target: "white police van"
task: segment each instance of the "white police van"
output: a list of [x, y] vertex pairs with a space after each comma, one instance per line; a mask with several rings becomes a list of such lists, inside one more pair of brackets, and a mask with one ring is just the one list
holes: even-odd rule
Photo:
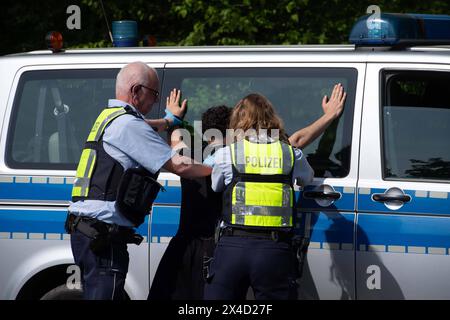
[[[313, 143], [304, 150], [316, 172], [313, 184], [298, 192], [298, 232], [311, 239], [300, 287], [300, 297], [306, 299], [450, 299], [450, 63], [450, 47], [441, 44], [450, 41], [450, 16], [382, 14], [377, 28], [369, 28], [366, 16], [356, 24], [350, 37], [354, 45], [233, 47], [125, 48], [31, 52], [0, 57], [0, 102], [0, 299], [77, 298], [76, 284], [69, 238], [63, 228], [76, 167], [83, 143], [96, 117], [114, 95], [115, 77], [120, 68], [133, 61], [143, 61], [157, 69], [161, 82], [161, 93], [164, 98], [172, 88], [180, 88], [189, 102], [188, 121], [197, 120], [208, 107], [221, 104], [232, 106], [249, 92], [261, 92], [272, 101], [290, 133], [309, 124], [322, 114], [321, 101], [335, 83], [341, 82], [348, 94], [343, 114]], [[163, 171], [159, 179], [168, 191], [158, 195], [152, 214], [138, 230], [146, 239], [140, 246], [130, 245], [130, 268], [125, 287], [130, 299], [145, 299], [158, 264], [168, 242], [177, 230], [180, 200], [180, 181], [175, 175]], [[165, 106], [161, 103], [153, 108], [151, 117], [161, 117]]]

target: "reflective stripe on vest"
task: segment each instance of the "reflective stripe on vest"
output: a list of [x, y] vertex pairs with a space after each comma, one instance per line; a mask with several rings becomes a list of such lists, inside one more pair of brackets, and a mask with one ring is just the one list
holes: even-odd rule
[[[294, 163], [294, 157], [292, 147], [279, 141], [270, 144], [252, 143], [247, 140], [243, 140], [231, 145], [231, 153], [233, 165], [238, 173], [246, 175], [258, 175], [261, 180], [256, 182], [246, 180], [245, 176], [240, 177], [232, 189], [231, 224], [237, 225], [259, 227], [292, 227], [292, 220], [294, 192], [290, 181], [292, 180], [291, 174]], [[270, 177], [290, 177], [289, 183], [283, 182], [264, 181], [264, 176]]]
[[[92, 173], [96, 163], [97, 151], [91, 147], [87, 146], [83, 149], [77, 169], [74, 183], [72, 191], [72, 197], [87, 197], [89, 193], [90, 182], [92, 175]], [[117, 117], [126, 113], [125, 108], [119, 107], [115, 108], [105, 108], [96, 120], [92, 128], [88, 137], [87, 142], [95, 143], [98, 142], [108, 124]]]

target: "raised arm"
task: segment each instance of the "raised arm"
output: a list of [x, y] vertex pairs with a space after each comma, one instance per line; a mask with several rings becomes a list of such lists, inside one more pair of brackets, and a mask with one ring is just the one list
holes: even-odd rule
[[299, 148], [303, 148], [308, 145], [324, 132], [329, 125], [333, 122], [333, 120], [339, 117], [343, 110], [346, 97], [346, 92], [344, 92], [342, 85], [339, 83], [334, 86], [331, 96], [329, 100], [327, 96], [324, 96], [322, 102], [322, 106], [324, 113], [320, 118], [310, 125], [297, 131], [289, 137], [289, 141], [292, 146]]

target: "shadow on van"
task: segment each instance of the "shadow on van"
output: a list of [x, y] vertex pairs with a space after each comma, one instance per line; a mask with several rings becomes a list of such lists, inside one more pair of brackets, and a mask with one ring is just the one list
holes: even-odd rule
[[[305, 300], [316, 299], [326, 296], [334, 295], [334, 293], [328, 292], [321, 292], [321, 290], [335, 290], [336, 286], [342, 291], [335, 297], [341, 300], [358, 299], [404, 299], [404, 296], [396, 280], [390, 272], [382, 262], [377, 252], [370, 251], [357, 252], [357, 244], [371, 244], [364, 230], [357, 226], [356, 231], [356, 238], [353, 234], [353, 260], [349, 261], [348, 256], [344, 256], [342, 248], [338, 249], [321, 249], [320, 251], [325, 250], [329, 253], [331, 262], [329, 269], [329, 273], [320, 275], [320, 277], [329, 277], [328, 279], [324, 278], [318, 283], [315, 282], [310, 267], [314, 267], [314, 261], [304, 261], [302, 268], [302, 277], [300, 280], [299, 292], [298, 297]], [[338, 213], [336, 207], [332, 206], [326, 208], [333, 212], [311, 213], [311, 235], [315, 232], [314, 228], [320, 215], [324, 215], [332, 223], [323, 231], [327, 243], [336, 243], [336, 230], [355, 230], [353, 221], [344, 218], [342, 214]], [[367, 282], [370, 282], [371, 273], [366, 269], [370, 265], [375, 265], [379, 267], [380, 281], [383, 284], [382, 289], [368, 289]], [[369, 259], [363, 261], [360, 253], [370, 255]], [[312, 256], [307, 252], [304, 260], [308, 260], [308, 256]], [[358, 288], [365, 288], [362, 292], [358, 292]], [[348, 271], [353, 269], [353, 273]]]

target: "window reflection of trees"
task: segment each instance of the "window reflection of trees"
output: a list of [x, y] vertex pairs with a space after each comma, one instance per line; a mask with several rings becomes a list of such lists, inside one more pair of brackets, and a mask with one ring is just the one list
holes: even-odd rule
[[411, 163], [411, 169], [405, 170], [405, 174], [409, 177], [413, 177], [435, 179], [450, 179], [450, 161], [445, 161], [439, 157], [437, 158], [430, 158], [426, 161], [413, 159], [408, 159]]
[[338, 120], [335, 120], [325, 131], [320, 139], [317, 149], [312, 153], [307, 153], [307, 157], [308, 161], [314, 169], [316, 177], [343, 177], [348, 174], [350, 165], [350, 153], [351, 145], [343, 145], [341, 149], [332, 156], [332, 152], [336, 142], [337, 134]]

